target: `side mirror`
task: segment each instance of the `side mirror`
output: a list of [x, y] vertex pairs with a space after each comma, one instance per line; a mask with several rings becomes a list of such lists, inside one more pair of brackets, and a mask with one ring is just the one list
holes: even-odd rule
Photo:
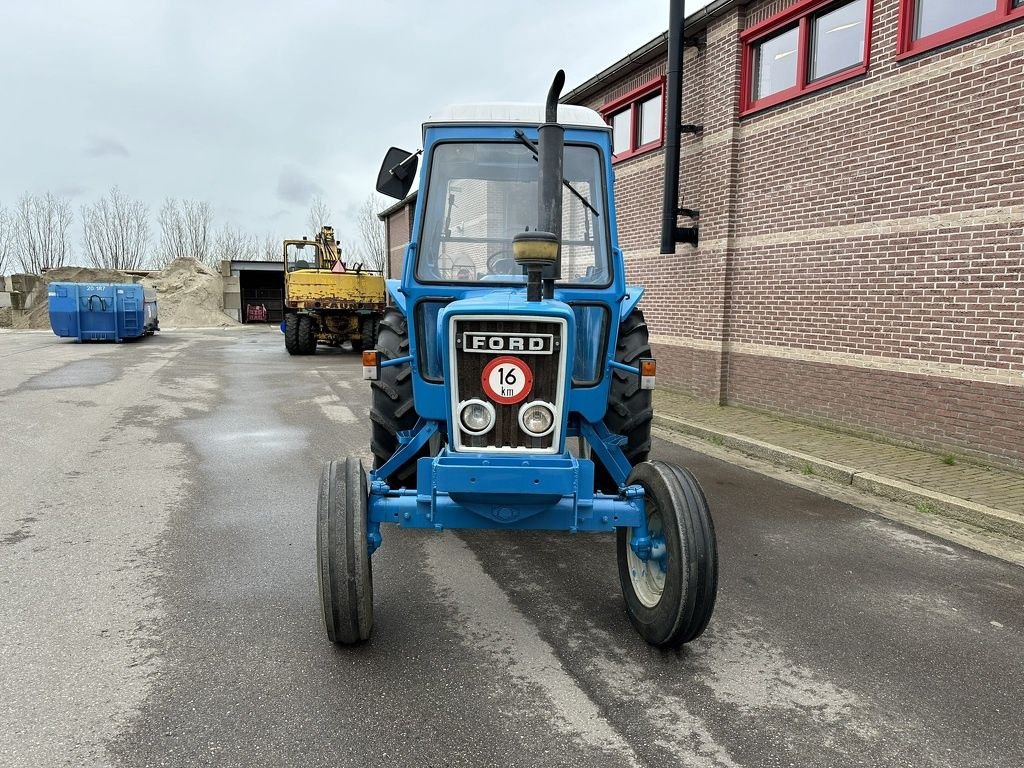
[[388, 151], [384, 159], [377, 179], [376, 188], [379, 193], [401, 200], [407, 196], [411, 188], [418, 165], [418, 153], [411, 153], [393, 146]]

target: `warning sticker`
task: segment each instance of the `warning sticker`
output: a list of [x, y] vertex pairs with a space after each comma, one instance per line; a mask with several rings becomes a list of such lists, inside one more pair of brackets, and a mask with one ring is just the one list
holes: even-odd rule
[[512, 356], [499, 356], [490, 361], [483, 370], [481, 380], [485, 394], [494, 401], [500, 404], [513, 404], [521, 402], [532, 391], [533, 379], [532, 371], [522, 359]]

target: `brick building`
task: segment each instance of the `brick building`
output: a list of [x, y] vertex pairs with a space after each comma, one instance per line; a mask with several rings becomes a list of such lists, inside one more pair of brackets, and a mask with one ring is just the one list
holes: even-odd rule
[[721, 403], [743, 406], [1021, 467], [1024, 461], [1024, 0], [772, 0], [746, 3], [718, 0], [687, 18], [686, 35], [699, 45], [686, 47], [683, 71], [683, 122], [700, 128], [683, 136], [680, 168], [682, 205], [699, 213], [699, 245], [679, 247], [675, 256], [659, 255], [667, 36], [657, 38], [571, 91], [564, 100], [598, 109], [615, 128], [617, 224], [630, 278], [649, 288], [643, 303], [659, 363], [659, 383]]
[[699, 211], [699, 246], [679, 246], [677, 256], [659, 255], [664, 85], [668, 36], [658, 38], [571, 91], [565, 100], [599, 109], [616, 129], [616, 181], [619, 233], [631, 278], [649, 287], [643, 305], [654, 335], [661, 382], [706, 398], [1024, 466], [1024, 16], [1023, 0], [885, 0], [732, 2], [719, 0], [687, 19], [686, 34], [701, 45], [686, 47], [683, 69], [683, 123], [700, 126], [701, 132], [682, 135], [681, 205]]
[[388, 256], [385, 272], [385, 277], [396, 279], [400, 279], [405, 250], [411, 238], [415, 203], [417, 194], [414, 190], [409, 196], [380, 212], [377, 217], [385, 223], [385, 243]]

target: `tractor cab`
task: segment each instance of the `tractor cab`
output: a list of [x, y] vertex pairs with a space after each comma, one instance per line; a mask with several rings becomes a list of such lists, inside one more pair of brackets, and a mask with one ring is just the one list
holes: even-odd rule
[[[357, 457], [328, 464], [322, 477], [318, 530], [321, 596], [327, 633], [336, 643], [366, 640], [373, 625], [369, 557], [380, 544], [382, 523], [425, 529], [464, 528], [533, 529], [617, 533], [620, 577], [628, 616], [650, 643], [671, 648], [699, 637], [711, 616], [716, 588], [717, 561], [710, 513], [696, 480], [683, 469], [649, 459], [655, 367], [640, 303], [643, 287], [627, 285], [615, 224], [611, 131], [596, 111], [556, 103], [565, 75], [558, 73], [545, 105], [489, 105], [449, 108], [423, 124], [422, 172], [401, 280], [387, 280], [388, 299], [375, 348], [363, 352], [363, 373], [371, 383], [371, 446], [374, 468], [365, 475]], [[379, 173], [377, 190], [402, 200], [412, 187], [421, 154], [391, 148]]]

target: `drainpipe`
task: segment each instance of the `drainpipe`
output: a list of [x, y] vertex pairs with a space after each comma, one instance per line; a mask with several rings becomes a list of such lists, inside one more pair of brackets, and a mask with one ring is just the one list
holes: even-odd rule
[[674, 255], [677, 243], [682, 242], [696, 246], [698, 239], [697, 227], [678, 227], [678, 216], [685, 215], [695, 219], [697, 211], [679, 208], [679, 169], [681, 136], [684, 130], [690, 133], [700, 133], [700, 126], [682, 126], [682, 95], [683, 49], [687, 42], [684, 36], [684, 0], [671, 0], [669, 28], [667, 74], [667, 120], [664, 162], [664, 186], [660, 253]]

